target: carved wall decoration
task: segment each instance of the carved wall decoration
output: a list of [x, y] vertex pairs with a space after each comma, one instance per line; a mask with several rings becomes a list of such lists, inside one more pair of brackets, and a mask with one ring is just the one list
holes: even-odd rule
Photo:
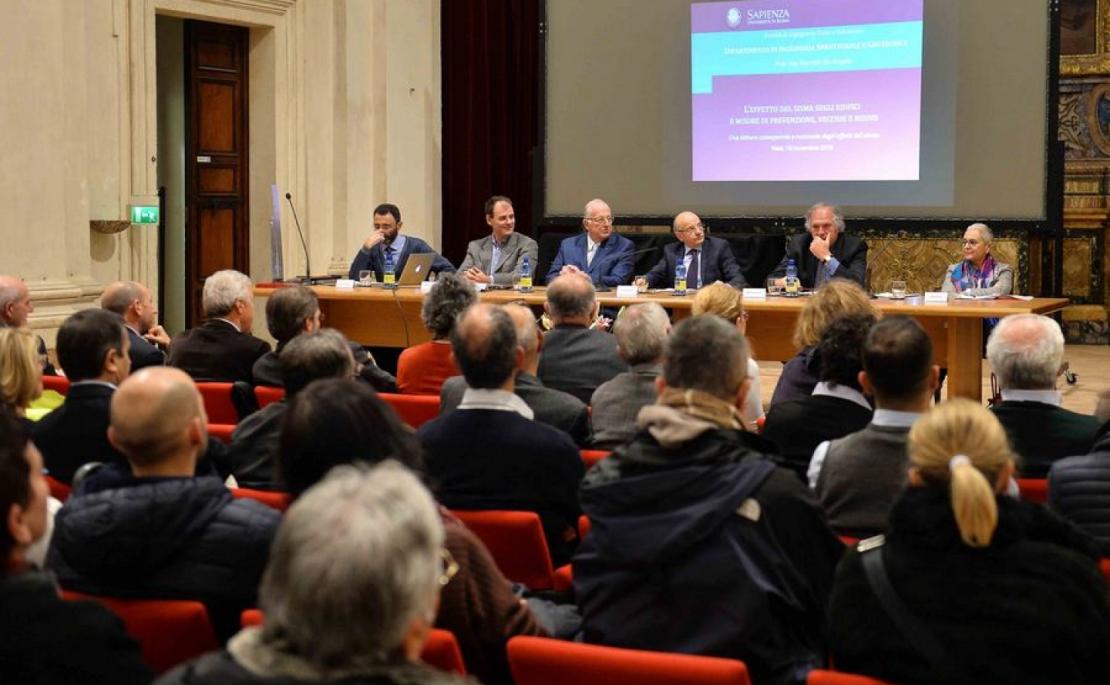
[[1085, 117], [1081, 111], [1082, 95], [1078, 93], [1061, 93], [1059, 101], [1059, 139], [1065, 142], [1067, 149], [1067, 154], [1081, 153], [1089, 147], [1083, 138], [1085, 134]]
[[1090, 266], [1092, 262], [1092, 254], [1094, 247], [1094, 241], [1092, 237], [1081, 237], [1077, 238], [1066, 238], [1064, 242], [1064, 265], [1063, 286], [1065, 295], [1083, 301], [1090, 301], [1092, 294], [1092, 275]]
[[[1106, 48], [1109, 43], [1107, 33], [1110, 26], [1110, 4], [1104, 0], [1097, 0], [1097, 24], [1094, 29], [1095, 35], [1095, 52], [1091, 54], [1069, 54], [1066, 50], [1062, 50], [1061, 65], [1060, 72], [1062, 76], [1072, 76], [1110, 73], [1110, 54], [1106, 54]], [[1085, 6], [1095, 4], [1096, 0], [1061, 0], [1061, 18], [1073, 16], [1083, 10]], [[1081, 38], [1077, 41], [1068, 41], [1069, 28], [1066, 18], [1061, 29], [1062, 47], [1077, 46], [1072, 49], [1081, 49], [1089, 47], [1090, 43], [1089, 39]], [[1090, 31], [1089, 26], [1083, 20], [1080, 31]]]

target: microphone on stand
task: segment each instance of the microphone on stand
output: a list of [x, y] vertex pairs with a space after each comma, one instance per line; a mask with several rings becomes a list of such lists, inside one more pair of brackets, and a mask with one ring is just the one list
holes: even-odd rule
[[294, 218], [298, 234], [305, 254], [306, 262], [306, 273], [304, 277], [296, 279], [300, 282], [309, 285], [313, 282], [311, 275], [309, 252], [306, 243], [290, 192], [286, 192], [285, 197], [292, 211]]

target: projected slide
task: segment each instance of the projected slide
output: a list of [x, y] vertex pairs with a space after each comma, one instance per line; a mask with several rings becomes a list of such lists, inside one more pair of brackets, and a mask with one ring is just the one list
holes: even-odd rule
[[923, 18], [923, 0], [740, 0], [691, 4], [692, 181], [914, 181], [920, 178], [921, 89]]

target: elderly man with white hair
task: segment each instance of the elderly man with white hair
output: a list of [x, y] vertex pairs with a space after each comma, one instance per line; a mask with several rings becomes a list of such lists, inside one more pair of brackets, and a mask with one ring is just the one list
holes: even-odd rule
[[1059, 326], [1054, 319], [1034, 314], [1022, 314], [1003, 318], [992, 333], [987, 344], [987, 357], [1001, 389], [1002, 402], [992, 409], [1008, 433], [1012, 449], [1019, 455], [1018, 470], [1024, 478], [1044, 478], [1052, 463], [1067, 456], [1088, 453], [1102, 422], [1095, 418], [1061, 408], [1061, 395], [1056, 389], [1056, 381], [1062, 365], [1064, 349], [1064, 338]]
[[394, 461], [368, 468], [337, 466], [326, 479], [303, 494], [287, 513], [277, 535], [259, 593], [264, 625], [244, 629], [229, 641], [226, 651], [212, 653], [171, 672], [158, 681], [161, 685], [214, 685], [228, 683], [335, 683], [389, 685], [441, 685], [475, 682], [419, 664], [420, 654], [436, 616], [440, 588], [448, 583], [458, 567], [443, 550], [444, 532], [435, 502], [416, 477]]
[[[25, 282], [17, 276], [7, 275], [0, 275], [0, 327], [22, 327], [27, 325], [29, 314], [34, 311], [34, 306], [31, 300], [29, 290]], [[56, 375], [56, 370], [48, 360], [45, 342], [41, 336], [36, 336], [38, 353], [43, 366], [43, 375]]]
[[202, 300], [206, 318], [204, 323], [175, 337], [171, 345], [168, 364], [184, 370], [196, 380], [252, 382], [252, 369], [255, 362], [270, 350], [269, 344], [250, 334], [254, 313], [252, 284], [249, 277], [235, 270], [221, 270], [208, 277], [203, 287]]

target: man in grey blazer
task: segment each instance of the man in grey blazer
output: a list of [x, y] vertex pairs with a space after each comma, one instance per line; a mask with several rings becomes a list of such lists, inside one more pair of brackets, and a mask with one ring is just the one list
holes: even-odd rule
[[485, 202], [486, 223], [491, 227], [491, 236], [469, 242], [466, 255], [459, 269], [460, 273], [471, 282], [512, 286], [519, 276], [520, 265], [525, 255], [529, 258], [534, 275], [538, 252], [538, 244], [532, 238], [515, 232], [515, 216], [511, 198], [494, 195]]
[[[533, 410], [534, 420], [567, 432], [577, 445], [584, 446], [590, 439], [590, 422], [587, 406], [579, 399], [565, 392], [546, 387], [536, 376], [543, 339], [532, 312], [525, 306], [513, 304], [504, 306], [513, 321], [517, 335], [517, 341], [524, 354], [515, 379], [514, 392]], [[463, 395], [468, 387], [462, 375], [448, 378], [441, 388], [440, 414], [444, 414], [456, 408], [461, 403]]]

